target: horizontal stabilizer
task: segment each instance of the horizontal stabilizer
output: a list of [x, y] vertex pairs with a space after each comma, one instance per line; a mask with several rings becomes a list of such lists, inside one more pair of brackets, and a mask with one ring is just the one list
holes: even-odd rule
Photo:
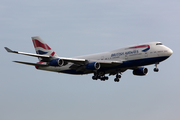
[[35, 66], [49, 66], [45, 64], [32, 63], [26, 62], [16, 61], [12, 61], [14, 62], [23, 64]]

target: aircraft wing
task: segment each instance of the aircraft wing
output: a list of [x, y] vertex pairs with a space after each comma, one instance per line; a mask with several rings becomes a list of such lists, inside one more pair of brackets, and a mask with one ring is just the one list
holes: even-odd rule
[[[41, 61], [46, 62], [47, 62], [51, 60], [52, 60], [52, 56], [45, 55], [35, 54], [23, 52], [18, 51], [14, 51], [10, 49], [7, 47], [5, 47], [6, 51], [12, 53], [20, 54], [29, 56], [38, 57], [44, 58], [45, 59]], [[67, 62], [77, 63], [81, 62], [85, 62], [87, 60], [83, 59], [80, 59], [72, 58], [58, 57], [61, 59]]]
[[[86, 61], [89, 62], [96, 62], [100, 63], [101, 68], [106, 67], [110, 67], [117, 66], [123, 63], [122, 61], [115, 61], [101, 60], [92, 60], [90, 61]], [[81, 71], [86, 70], [86, 69], [85, 65], [87, 64], [77, 64], [75, 63], [70, 66], [71, 69], [75, 69], [77, 71]]]
[[[116, 65], [114, 66], [122, 64], [122, 61], [118, 61], [102, 60], [90, 60], [82, 59], [74, 58], [58, 57], [59, 58], [68, 63], [69, 62], [74, 63], [72, 64], [76, 66], [85, 65], [90, 62], [97, 62], [101, 64], [101, 67], [106, 67], [114, 65]], [[30, 56], [37, 57], [41, 57], [42, 59], [43, 57], [42, 62], [48, 62], [53, 59], [55, 59], [51, 56], [45, 55], [35, 54], [23, 52], [18, 51], [14, 51], [6, 47], [4, 48], [8, 51], [7, 52], [19, 54]], [[30, 65], [44, 66], [44, 65], [33, 63], [22, 62], [18, 61], [14, 61], [14, 62], [19, 63]]]

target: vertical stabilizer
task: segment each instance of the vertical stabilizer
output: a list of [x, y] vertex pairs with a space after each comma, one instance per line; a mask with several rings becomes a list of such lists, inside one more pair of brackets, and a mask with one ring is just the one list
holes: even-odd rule
[[58, 55], [44, 42], [40, 37], [36, 36], [34, 37], [32, 37], [32, 39], [34, 46], [35, 49], [37, 54], [44, 55], [50, 55], [48, 56], [58, 57]]

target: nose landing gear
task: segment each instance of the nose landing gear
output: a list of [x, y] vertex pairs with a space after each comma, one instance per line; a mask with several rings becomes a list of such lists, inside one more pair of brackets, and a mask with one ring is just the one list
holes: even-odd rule
[[155, 65], [154, 72], [158, 72], [159, 70], [157, 67], [157, 65], [160, 63], [156, 63]]

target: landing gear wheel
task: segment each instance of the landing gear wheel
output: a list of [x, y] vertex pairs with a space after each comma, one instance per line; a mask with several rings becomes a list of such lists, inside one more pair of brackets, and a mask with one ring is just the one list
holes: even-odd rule
[[105, 76], [100, 78], [102, 82], [103, 81], [108, 80], [108, 77]]
[[93, 81], [94, 80], [97, 80], [97, 77], [96, 76], [92, 76]]
[[116, 78], [121, 78], [121, 75], [116, 75]]
[[119, 82], [120, 81], [119, 78], [115, 78], [114, 81], [115, 82]]
[[102, 76], [101, 81], [105, 81], [105, 77], [103, 77]]
[[154, 72], [158, 72], [160, 70], [158, 68], [154, 68]]
[[102, 75], [99, 75], [96, 71], [92, 77], [93, 80], [97, 80], [100, 79], [102, 81], [108, 80], [110, 78], [104, 75], [106, 74], [102, 73]]
[[106, 77], [105, 75], [105, 80], [108, 80], [109, 78], [110, 77]]

